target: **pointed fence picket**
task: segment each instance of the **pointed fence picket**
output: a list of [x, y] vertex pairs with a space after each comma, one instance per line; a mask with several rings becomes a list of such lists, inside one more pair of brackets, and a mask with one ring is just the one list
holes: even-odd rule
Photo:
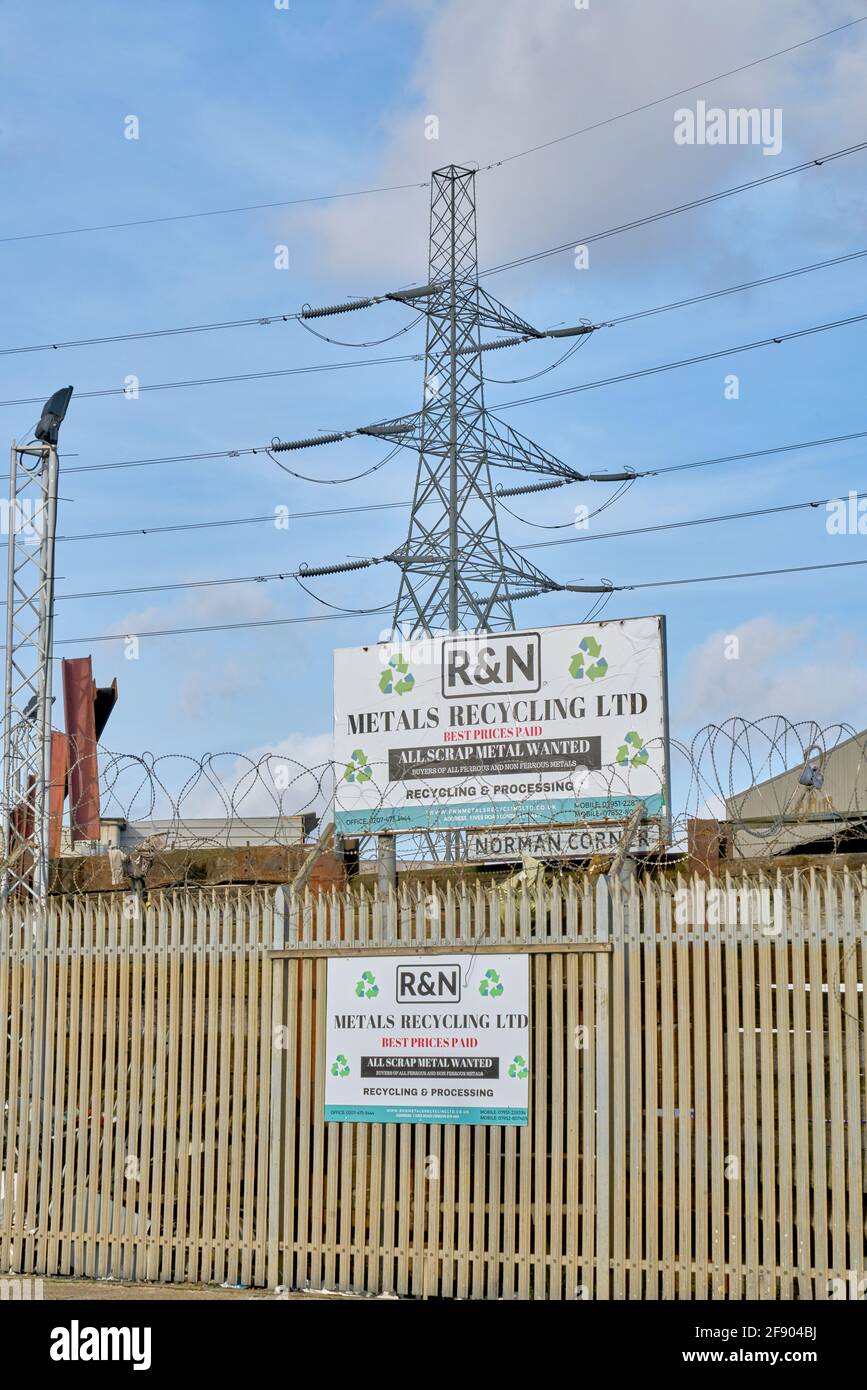
[[[5, 1273], [326, 1288], [437, 1297], [566, 1299], [843, 1298], [865, 1294], [867, 877], [831, 867], [762, 877], [656, 878], [609, 885], [604, 877], [563, 872], [537, 883], [401, 885], [397, 892], [236, 888], [154, 892], [145, 907], [120, 894], [58, 898], [39, 916], [7, 904], [0, 919], [0, 1266]], [[337, 1124], [324, 1122], [326, 983], [330, 957], [483, 951], [527, 954], [531, 981], [531, 1096], [527, 1127]]]

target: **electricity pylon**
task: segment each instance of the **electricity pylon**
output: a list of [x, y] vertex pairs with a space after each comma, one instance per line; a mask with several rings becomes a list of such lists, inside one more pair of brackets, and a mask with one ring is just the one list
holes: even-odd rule
[[57, 435], [73, 389], [69, 386], [51, 397], [44, 408], [34, 443], [11, 446], [7, 519], [8, 549], [3, 744], [3, 804], [4, 858], [1, 897], [43, 903], [48, 892], [49, 793], [51, 770], [51, 697], [54, 570], [58, 472]]
[[[534, 566], [501, 537], [497, 511], [498, 493], [492, 488], [491, 467], [504, 468], [549, 479], [508, 490], [509, 496], [578, 481], [623, 481], [634, 473], [581, 473], [498, 419], [485, 405], [482, 353], [533, 340], [582, 336], [595, 331], [591, 323], [546, 330], [536, 329], [485, 291], [478, 282], [474, 169], [453, 165], [432, 173], [429, 279], [425, 286], [318, 308], [305, 307], [299, 318], [312, 319], [351, 312], [390, 300], [421, 310], [427, 319], [423, 405], [420, 411], [362, 427], [272, 444], [273, 453], [331, 444], [360, 434], [387, 440], [419, 455], [407, 540], [382, 559], [395, 563], [401, 572], [393, 619], [394, 636], [405, 638], [445, 631], [514, 629], [513, 604], [519, 599], [565, 590], [599, 595], [611, 591], [612, 585], [559, 584]], [[340, 573], [347, 565], [317, 567], [318, 574]], [[490, 332], [509, 335], [482, 340]]]
[[[600, 595], [612, 592], [611, 582], [593, 585], [558, 583], [527, 561], [500, 533], [497, 506], [500, 493], [492, 487], [491, 468], [513, 469], [537, 480], [507, 489], [510, 496], [575, 482], [624, 481], [634, 473], [584, 473], [562, 461], [494, 416], [485, 405], [482, 354], [535, 339], [579, 337], [595, 331], [591, 323], [545, 330], [536, 329], [485, 291], [478, 282], [474, 169], [451, 165], [432, 174], [428, 283], [422, 286], [300, 311], [301, 320], [339, 315], [392, 300], [422, 311], [427, 320], [423, 406], [419, 411], [356, 428], [272, 443], [273, 454], [328, 445], [359, 435], [385, 440], [417, 454], [418, 462], [407, 540], [387, 555], [316, 567], [310, 574], [336, 574], [388, 561], [399, 567], [400, 577], [392, 627], [398, 640], [446, 632], [515, 629], [514, 602], [545, 593], [568, 591]], [[439, 858], [436, 833], [422, 833], [433, 857]], [[451, 833], [445, 832], [445, 858], [451, 859], [454, 848]]]
[[402, 568], [393, 621], [394, 630], [408, 638], [420, 632], [514, 628], [513, 599], [520, 595], [545, 591], [549, 579], [510, 547], [501, 537], [489, 461], [507, 452], [511, 467], [556, 464], [532, 443], [492, 418], [485, 408], [481, 329], [502, 330], [517, 336], [538, 336], [532, 328], [482, 290], [478, 284], [474, 169], [451, 166], [432, 175], [429, 282], [436, 290], [426, 301], [427, 327], [423, 408], [420, 415], [418, 468], [406, 543], [395, 554]]

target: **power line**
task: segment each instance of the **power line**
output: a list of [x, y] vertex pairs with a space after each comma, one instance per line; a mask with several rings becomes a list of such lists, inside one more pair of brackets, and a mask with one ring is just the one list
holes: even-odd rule
[[651, 308], [626, 314], [607, 321], [603, 326], [610, 327], [679, 309], [781, 281], [862, 258], [867, 256], [867, 248], [858, 251], [762, 277], [732, 286], [681, 299]]
[[300, 327], [309, 334], [321, 341], [339, 347], [355, 349], [376, 347], [393, 340], [410, 332], [425, 316], [424, 312], [419, 313], [410, 323], [379, 339], [357, 342], [349, 342], [337, 339], [322, 333], [313, 328], [311, 324], [305, 321], [305, 315], [303, 311], [296, 316]]
[[198, 625], [182, 628], [156, 630], [147, 632], [116, 634], [106, 634], [83, 637], [54, 639], [53, 645], [77, 645], [111, 641], [124, 641], [134, 637], [138, 639], [210, 632], [222, 632], [243, 629], [250, 629], [315, 622], [339, 621], [350, 615], [331, 613], [274, 619], [252, 620], [224, 624]]
[[[121, 342], [143, 340], [256, 326], [269, 326], [275, 323], [299, 322], [308, 329], [303, 310], [293, 313], [281, 313], [253, 316], [237, 319], [74, 339], [4, 348], [0, 348], [0, 356], [18, 355], [86, 346], [109, 345]], [[606, 321], [603, 326], [613, 326], [747, 290], [853, 261], [867, 256], [867, 248], [758, 278], [731, 286], [619, 316]], [[412, 322], [378, 342], [385, 342], [410, 331], [424, 316], [418, 315]], [[377, 342], [347, 344], [317, 333], [325, 341], [340, 346], [359, 347], [376, 346]], [[423, 354], [411, 354], [386, 360], [393, 361], [419, 360]], [[105, 392], [76, 394], [118, 394], [119, 387]], [[366, 301], [360, 300], [353, 307], [369, 307]], [[390, 296], [381, 296], [374, 302], [384, 302]], [[392, 302], [400, 302], [398, 295], [390, 297]], [[614, 230], [596, 236], [614, 235]], [[36, 403], [36, 397], [25, 403]], [[352, 363], [339, 364], [347, 367]]]
[[[738, 462], [867, 438], [867, 430], [864, 430], [687, 462], [638, 471], [633, 475], [636, 480], [676, 472], [734, 462]], [[88, 541], [154, 535], [251, 524], [275, 523], [274, 511], [261, 515], [129, 528], [87, 533], [58, 534], [57, 542]], [[301, 521], [318, 518], [407, 508], [412, 504], [406, 501], [351, 505], [284, 513], [282, 518], [288, 521]], [[208, 454], [179, 456], [96, 465], [86, 465], [65, 472], [85, 471], [178, 462], [203, 458], [210, 459], [247, 453], [267, 452], [267, 447], [255, 450], [234, 450]], [[521, 489], [495, 489], [492, 497], [496, 500], [513, 495], [517, 492], [544, 491], [567, 485], [567, 480], [556, 479], [551, 482], [531, 485]], [[0, 540], [0, 548], [7, 544]]]
[[287, 314], [283, 313], [169, 328], [139, 331], [6, 348], [0, 349], [0, 356], [26, 354], [43, 351], [54, 351], [75, 347], [100, 345], [197, 333], [251, 326], [267, 326], [277, 322], [288, 322], [298, 320], [299, 313]]
[[330, 478], [325, 479], [303, 474], [293, 470], [276, 458], [272, 451], [268, 450], [268, 456], [282, 471], [299, 480], [324, 485], [341, 485], [365, 478], [376, 472], [392, 460], [397, 454], [402, 446], [398, 443], [381, 460], [364, 470], [354, 475], [350, 475], [335, 479]]
[[[154, 225], [287, 207], [428, 187], [429, 180], [321, 195], [312, 195], [289, 200], [188, 213], [136, 219], [46, 232], [18, 234], [0, 237], [0, 244]], [[692, 92], [835, 35], [863, 23], [867, 16], [862, 16], [716, 75], [565, 134], [507, 156], [483, 166], [485, 172], [552, 146], [578, 137]]]
[[[310, 576], [310, 570], [302, 570], [174, 582], [150, 585], [136, 586], [58, 595], [56, 601], [76, 601], [167, 592], [183, 591], [248, 584], [264, 584], [269, 582], [293, 580]], [[386, 562], [390, 557], [371, 559], [339, 566], [322, 567], [329, 573], [366, 568]]]
[[0, 237], [0, 244], [7, 243], [76, 235], [94, 232], [138, 227], [256, 211], [283, 208], [313, 203], [332, 201], [389, 192], [429, 187], [429, 181], [425, 181], [356, 190], [332, 194], [307, 196], [288, 200], [189, 213], [139, 219], [45, 232], [12, 235]]
[[635, 475], [638, 477], [648, 477], [716, 465], [722, 463], [745, 461], [774, 454], [792, 452], [814, 447], [820, 447], [867, 437], [867, 431], [857, 431], [850, 433], [804, 441], [799, 441], [784, 445], [688, 462], [683, 464], [666, 466], [661, 468], [645, 470]]
[[[226, 624], [198, 625], [180, 628], [118, 634], [106, 634], [56, 639], [54, 645], [81, 645], [110, 641], [125, 641], [132, 637], [143, 638], [248, 629], [313, 622], [338, 621], [354, 614], [328, 614], [246, 621]], [[732, 581], [748, 578], [763, 577], [831, 570], [866, 565], [867, 559], [782, 568], [720, 575], [702, 576], [685, 579], [659, 580], [615, 586], [611, 586], [611, 594], [647, 588]], [[551, 592], [557, 592], [557, 586], [553, 584]]]
[[867, 320], [867, 312], [837, 320], [727, 348], [645, 368], [532, 396], [497, 404], [498, 411], [578, 393], [686, 367], [790, 341]]
[[[153, 535], [174, 532], [216, 528], [257, 523], [275, 523], [275, 512], [263, 515], [148, 527], [139, 527], [112, 531], [58, 535], [56, 541], [78, 541]], [[303, 520], [325, 516], [363, 513], [409, 507], [411, 502], [395, 502], [322, 509], [284, 514], [286, 520]]]
[[[400, 563], [394, 554], [384, 556], [355, 558], [324, 565], [302, 565], [298, 570], [241, 576], [212, 578], [147, 585], [58, 595], [57, 600], [76, 600], [135, 595], [174, 591], [182, 591], [241, 584], [306, 579], [340, 575], [364, 570], [386, 563]], [[365, 613], [378, 612], [378, 609], [344, 610], [350, 612]]]
[[[263, 445], [169, 456], [154, 456], [145, 458], [88, 465], [77, 465], [62, 468], [63, 475], [82, 472], [105, 471], [146, 466], [153, 466], [169, 463], [199, 462], [227, 458], [231, 459], [258, 454], [267, 454], [271, 446]], [[0, 481], [8, 480], [9, 475], [0, 474]]]
[[[728, 522], [801, 510], [816, 509], [833, 501], [846, 501], [846, 498], [835, 496], [732, 513], [715, 515], [665, 523], [659, 523], [616, 531], [555, 539], [516, 546], [519, 550], [530, 550], [593, 541], [620, 538], [722, 522]], [[856, 499], [867, 497], [867, 493], [854, 493]]]
[[733, 581], [749, 578], [796, 574], [826, 570], [834, 570], [867, 564], [867, 559], [788, 567], [728, 574], [703, 576], [680, 579], [659, 580], [618, 586], [618, 591], [630, 591], [640, 589]]
[[583, 347], [587, 344], [590, 335], [577, 339], [558, 359], [540, 369], [521, 377], [506, 379], [497, 378], [487, 374], [485, 378], [486, 383], [507, 385], [524, 384], [530, 381], [538, 379], [553, 372], [563, 365]]
[[[501, 410], [584, 391], [696, 364], [825, 331], [862, 321], [867, 314], [860, 314], [794, 331], [673, 362], [658, 365], [538, 395], [498, 404], [496, 409]], [[344, 363], [317, 364], [298, 367], [216, 377], [139, 385], [136, 389], [139, 393], [283, 377], [304, 374], [346, 370], [351, 368], [422, 361], [424, 353], [379, 358], [357, 359]], [[128, 395], [124, 387], [77, 393], [75, 399]], [[42, 403], [45, 397], [44, 392], [37, 396], [0, 401], [0, 408]], [[270, 446], [258, 446], [238, 453], [268, 452]], [[191, 458], [210, 458], [222, 456], [221, 451], [215, 453], [187, 456]]]
[[719, 74], [590, 124], [561, 136], [553, 138], [483, 166], [481, 172], [489, 171], [529, 155], [576, 138], [683, 96], [729, 77], [749, 70], [757, 66], [864, 23], [867, 16], [863, 16], [825, 31]]
[[388, 611], [391, 606], [390, 602], [373, 609], [363, 610], [347, 608], [327, 602], [305, 585], [297, 574], [295, 580], [299, 587], [316, 602], [333, 611], [349, 616], [353, 616], [362, 614], [381, 613]]
[[[140, 381], [133, 390], [126, 387], [116, 387], [76, 392], [76, 399], [99, 398], [119, 395], [134, 399], [141, 393], [189, 387], [223, 384], [332, 371], [343, 371], [353, 368], [424, 361], [424, 352], [375, 358], [356, 359], [346, 362], [337, 362], [303, 365], [285, 369], [274, 369], [255, 372], [197, 379], [187, 379], [141, 385]], [[518, 338], [480, 345], [479, 351], [511, 346], [519, 342], [536, 341], [541, 338], [566, 336], [562, 330], [522, 335]], [[40, 392], [39, 396], [0, 401], [0, 406], [16, 406], [26, 404], [36, 404], [44, 400], [45, 392]], [[588, 334], [596, 330], [591, 326], [582, 326], [580, 332]], [[574, 346], [559, 361], [565, 360], [574, 350]], [[164, 330], [165, 336], [171, 332], [188, 330]]]
[[[278, 378], [333, 371], [342, 371], [353, 368], [395, 364], [423, 360], [423, 354], [407, 354], [380, 358], [355, 359], [351, 361], [306, 365], [295, 367], [197, 379], [190, 379], [148, 384], [140, 384], [135, 387], [135, 395], [147, 392]], [[76, 400], [120, 395], [130, 397], [132, 393], [122, 386], [89, 391], [76, 391]], [[35, 404], [44, 401], [44, 393], [34, 397], [0, 401], [0, 407]]]
[[[269, 326], [275, 323], [298, 322], [309, 331], [314, 332], [304, 322], [305, 314], [302, 310], [292, 313], [278, 313], [159, 329], [145, 330], [5, 348], [0, 348], [0, 356], [17, 355], [45, 351], [53, 351], [76, 347], [115, 344], [121, 342], [150, 339], [234, 329], [252, 326]], [[369, 343], [344, 344], [319, 333], [313, 334], [328, 343], [335, 343], [340, 346], [365, 347], [388, 341], [409, 332], [420, 320], [423, 315], [418, 315], [412, 322], [377, 342]], [[400, 302], [398, 295], [392, 295], [391, 302]]]
[[[636, 481], [637, 474], [622, 482], [606, 500], [591, 511], [586, 512], [585, 522], [591, 518], [599, 515], [617, 503], [624, 494], [629, 491]], [[533, 522], [517, 513], [505, 505], [502, 499], [502, 494], [497, 494], [501, 507], [505, 512], [516, 520], [535, 529], [554, 530], [560, 530], [575, 526], [575, 521], [559, 524], [550, 524]]]
[[478, 273], [480, 279], [566, 252], [574, 252], [576, 245], [586, 245], [678, 215], [683, 212], [695, 209], [774, 182], [867, 149], [867, 140], [744, 183], [687, 202], [590, 235], [572, 237], [568, 242], [496, 265]]
[[[185, 581], [58, 595], [58, 599], [67, 601], [185, 590], [243, 584], [302, 579], [365, 569], [384, 563], [395, 563], [394, 557], [389, 555], [341, 562], [334, 565], [271, 573]], [[822, 498], [732, 513], [708, 516], [584, 536], [580, 536], [516, 545], [515, 550], [526, 551], [583, 542], [614, 539], [715, 523], [721, 523], [822, 507], [831, 502], [849, 500], [839, 496]], [[867, 493], [854, 493], [856, 501], [867, 497]], [[318, 602], [326, 602], [311, 594]]]

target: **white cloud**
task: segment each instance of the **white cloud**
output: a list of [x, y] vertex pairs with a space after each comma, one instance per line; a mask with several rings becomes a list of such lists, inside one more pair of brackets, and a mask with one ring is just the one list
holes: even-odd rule
[[105, 629], [105, 634], [120, 635], [146, 633], [168, 628], [238, 622], [253, 622], [281, 616], [265, 586], [252, 584], [243, 586], [217, 587], [190, 592], [176, 604], [131, 611]]
[[145, 609], [131, 611], [115, 622], [107, 626], [104, 630], [105, 635], [121, 635], [145, 633], [159, 630], [167, 625], [170, 615], [166, 609], [151, 606]]
[[[402, 107], [382, 113], [383, 141], [376, 182], [391, 184], [416, 180], [453, 161], [491, 163], [788, 46], [854, 16], [851, 4], [809, 0], [731, 0], [725, 5], [685, 5], [679, 0], [638, 6], [614, 0], [578, 11], [571, 4], [518, 0], [446, 0], [423, 17], [418, 57], [406, 81]], [[598, 230], [737, 180], [759, 176], [856, 139], [864, 108], [863, 59], [867, 36], [861, 28], [814, 45], [479, 176], [479, 260], [484, 264]], [[339, 203], [311, 211], [307, 219], [320, 239], [322, 259], [335, 274], [369, 272], [372, 285], [423, 279], [427, 231], [425, 195], [402, 193]], [[704, 268], [712, 275], [715, 263], [749, 260], [760, 243], [744, 206], [724, 205], [603, 244], [593, 252], [606, 266], [646, 271], [649, 261], [677, 263], [687, 251], [701, 251]], [[778, 159], [736, 146], [686, 147], [673, 143], [673, 114], [703, 96], [710, 105], [782, 107], [784, 148]], [[826, 179], [821, 196], [787, 186], [761, 204], [772, 221], [793, 197], [814, 231], [836, 234], [834, 182]], [[425, 139], [427, 116], [439, 121], [439, 140]], [[562, 257], [551, 273], [564, 276]]]
[[290, 733], [276, 744], [251, 748], [242, 754], [225, 754], [209, 759], [203, 775], [185, 794], [180, 811], [181, 819], [230, 816], [239, 819], [261, 816], [291, 815], [311, 811], [324, 818], [328, 812], [333, 798], [332, 738], [330, 733], [312, 734]]
[[261, 674], [249, 666], [242, 666], [234, 659], [230, 658], [222, 664], [222, 669], [216, 669], [211, 659], [206, 668], [196, 667], [188, 670], [181, 679], [178, 700], [178, 709], [183, 717], [198, 720], [217, 706], [233, 700], [240, 695], [252, 691], [261, 685]]
[[[675, 726], [682, 736], [712, 722], [718, 724], [737, 715], [751, 720], [780, 714], [790, 721], [812, 720], [822, 727], [847, 721], [859, 729], [864, 726], [867, 701], [867, 646], [855, 633], [828, 632], [827, 625], [812, 617], [788, 625], [764, 616], [747, 622], [729, 632], [717, 631], [692, 651], [685, 662], [679, 690], [674, 691]], [[735, 659], [726, 658], [727, 646], [739, 653]]]
[[208, 623], [240, 621], [256, 621], [279, 615], [270, 597], [274, 586], [264, 584], [247, 584], [238, 586], [218, 587], [193, 591], [185, 601], [189, 611], [197, 620]]

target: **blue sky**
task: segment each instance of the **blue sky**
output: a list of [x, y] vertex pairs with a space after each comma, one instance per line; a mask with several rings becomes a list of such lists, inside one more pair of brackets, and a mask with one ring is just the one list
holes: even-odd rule
[[[831, 0], [658, 4], [512, 0], [289, 3], [165, 0], [139, 7], [50, 1], [0, 6], [5, 67], [0, 116], [4, 237], [424, 180], [453, 158], [488, 164], [858, 17], [858, 6]], [[369, 479], [338, 487], [299, 482], [262, 456], [74, 473], [86, 465], [257, 445], [417, 409], [421, 401], [421, 366], [414, 363], [74, 401], [62, 435], [61, 534], [343, 507], [347, 513], [274, 528], [268, 523], [58, 546], [58, 639], [326, 612], [291, 582], [66, 601], [65, 594], [262, 573], [387, 551], [404, 539], [407, 511], [355, 513], [357, 505], [409, 499], [415, 463], [402, 454]], [[429, 193], [415, 189], [315, 205], [3, 244], [2, 347], [286, 312], [425, 279]], [[842, 148], [865, 138], [866, 24], [670, 102], [478, 175], [479, 263], [493, 265]], [[657, 467], [867, 429], [863, 405], [865, 323], [778, 346], [507, 411], [504, 419], [570, 463], [595, 470]], [[685, 739], [710, 720], [770, 714], [863, 726], [867, 682], [860, 568], [615, 595], [604, 615], [667, 614], [674, 732]], [[568, 253], [491, 277], [489, 289], [537, 325], [613, 317], [865, 248], [865, 152], [724, 202], [592, 245], [586, 271]], [[373, 640], [385, 621], [375, 617], [142, 640], [138, 660], [126, 660], [121, 642], [64, 647], [65, 655], [92, 651], [99, 682], [118, 677], [122, 698], [105, 738], [110, 748], [178, 752], [280, 750], [312, 763], [328, 755], [332, 648]], [[488, 405], [631, 371], [864, 312], [867, 259], [600, 332], [563, 368], [527, 385], [489, 385]], [[524, 501], [503, 529], [515, 545], [819, 498], [862, 487], [864, 440], [643, 480], [582, 532], [536, 530], [531, 524], [567, 526], [577, 503], [597, 507], [609, 490], [574, 486]], [[534, 551], [531, 559], [558, 579], [623, 583], [865, 558], [863, 537], [828, 535], [824, 509]], [[149, 384], [357, 359], [368, 351], [328, 346], [292, 323], [2, 357], [2, 401], [47, 394], [70, 381], [78, 392], [120, 386], [130, 373]], [[673, 112], [695, 101], [782, 109], [783, 149], [777, 158], [751, 146], [675, 146]], [[392, 600], [396, 575], [384, 566], [356, 578], [321, 580], [314, 588], [327, 602], [359, 608]], [[330, 479], [360, 471], [386, 452], [370, 440], [293, 456], [300, 471]], [[409, 319], [393, 306], [328, 322], [326, 331], [354, 342], [384, 337]], [[490, 361], [492, 376], [520, 378], [555, 361], [558, 346], [533, 344]], [[526, 625], [581, 621], [587, 605], [563, 595], [522, 605]], [[25, 434], [39, 410], [19, 405], [0, 409], [8, 437]], [[420, 350], [421, 326], [371, 356]], [[739, 635], [740, 659], [725, 660], [723, 638]], [[290, 269], [275, 269], [275, 246], [288, 245]], [[739, 399], [725, 399], [724, 378], [739, 375]], [[439, 117], [439, 140], [425, 139], [425, 116]], [[139, 118], [139, 139], [123, 138], [127, 116]]]

